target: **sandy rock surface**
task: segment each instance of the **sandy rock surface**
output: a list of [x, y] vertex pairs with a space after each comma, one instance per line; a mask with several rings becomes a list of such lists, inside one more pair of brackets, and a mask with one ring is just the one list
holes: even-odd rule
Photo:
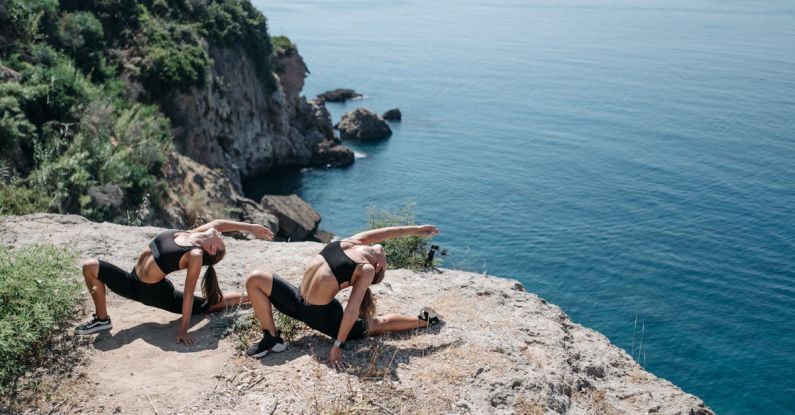
[[[349, 342], [343, 356], [351, 366], [346, 372], [335, 372], [324, 365], [331, 344], [330, 340], [307, 329], [300, 329], [286, 351], [256, 360], [245, 357], [234, 342], [234, 336], [220, 337], [230, 321], [251, 310], [225, 312], [193, 319], [192, 332], [199, 342], [190, 347], [175, 343], [180, 316], [140, 305], [112, 294], [107, 298], [114, 328], [85, 342], [85, 358], [72, 379], [31, 409], [31, 413], [144, 413], [283, 414], [303, 413], [606, 414], [713, 414], [700, 399], [643, 370], [624, 351], [612, 345], [603, 335], [574, 323], [559, 308], [523, 290], [517, 281], [451, 270], [423, 273], [390, 269], [384, 282], [374, 288], [380, 312], [416, 313], [422, 305], [430, 305], [445, 317], [445, 323], [426, 329]], [[160, 229], [151, 227], [128, 227], [106, 223], [92, 223], [78, 216], [36, 215], [0, 219], [0, 241], [5, 247], [47, 242], [76, 249], [83, 259], [98, 257], [124, 268], [132, 268], [135, 256]], [[227, 257], [216, 268], [224, 290], [242, 290], [246, 274], [255, 269], [271, 270], [297, 284], [305, 266], [323, 246], [316, 243], [282, 243], [227, 239]], [[177, 286], [183, 285], [184, 273], [171, 274]]]

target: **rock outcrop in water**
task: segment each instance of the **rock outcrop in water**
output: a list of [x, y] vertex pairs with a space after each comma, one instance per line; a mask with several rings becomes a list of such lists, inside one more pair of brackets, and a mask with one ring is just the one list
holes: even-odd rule
[[384, 112], [382, 116], [384, 120], [391, 121], [399, 121], [402, 119], [402, 115], [401, 111], [397, 108], [393, 108], [395, 109], [386, 110], [388, 111]]
[[348, 139], [357, 139], [361, 140], [376, 139], [382, 139], [391, 136], [392, 132], [389, 126], [381, 116], [365, 108], [360, 107], [343, 115], [340, 122], [336, 126], [340, 132], [340, 136], [343, 140]]
[[329, 102], [344, 102], [348, 100], [358, 98], [363, 96], [351, 89], [342, 88], [338, 88], [333, 90], [327, 91], [317, 96], [318, 99]]
[[[522, 289], [518, 281], [446, 269], [439, 272], [417, 273], [405, 270], [389, 270], [383, 283], [373, 287], [380, 312], [416, 313], [422, 305], [431, 305], [444, 316], [445, 324], [412, 333], [388, 335], [349, 342], [342, 356], [352, 367], [338, 373], [325, 366], [331, 340], [302, 327], [296, 332], [286, 351], [257, 360], [244, 357], [234, 337], [220, 337], [234, 321], [246, 321], [247, 310], [196, 317], [191, 331], [198, 342], [190, 347], [174, 343], [180, 316], [147, 307], [109, 293], [107, 304], [115, 326], [110, 332], [88, 338], [81, 347], [84, 362], [69, 375], [58, 374], [55, 387], [45, 377], [38, 385], [44, 390], [27, 413], [141, 413], [240, 414], [347, 413], [556, 414], [714, 414], [701, 400], [644, 370], [627, 353], [611, 344], [603, 335], [575, 323], [559, 308]], [[39, 214], [0, 219], [0, 245], [11, 248], [33, 243], [52, 243], [76, 250], [82, 259], [96, 257], [130, 268], [136, 255], [160, 229], [91, 222], [77, 216]], [[284, 243], [227, 239], [227, 256], [216, 267], [223, 290], [243, 290], [246, 275], [256, 268], [276, 272], [293, 283], [299, 282], [307, 265], [323, 246], [316, 243]], [[174, 275], [175, 285], [183, 286], [181, 275]]]

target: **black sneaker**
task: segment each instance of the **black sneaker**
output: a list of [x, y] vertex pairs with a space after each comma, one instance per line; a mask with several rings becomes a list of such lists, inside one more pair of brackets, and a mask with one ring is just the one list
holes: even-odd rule
[[440, 322], [442, 317], [430, 307], [424, 306], [420, 311], [418, 317], [420, 320], [427, 321], [429, 326]]
[[97, 332], [111, 329], [112, 325], [110, 317], [104, 320], [98, 318], [97, 314], [93, 314], [91, 320], [83, 324], [76, 327], [74, 333], [78, 335], [85, 335]]
[[264, 357], [269, 352], [281, 352], [287, 349], [284, 341], [281, 337], [281, 333], [277, 331], [276, 336], [272, 336], [267, 330], [263, 332], [263, 338], [257, 343], [253, 344], [247, 349], [246, 354], [251, 357], [256, 358]]

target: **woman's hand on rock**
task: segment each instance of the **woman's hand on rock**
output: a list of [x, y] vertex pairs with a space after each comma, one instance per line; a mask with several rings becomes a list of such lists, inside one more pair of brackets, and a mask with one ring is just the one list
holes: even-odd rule
[[187, 333], [187, 329], [184, 330], [180, 328], [177, 340], [177, 344], [181, 343], [182, 342], [189, 346], [193, 345], [195, 343], [195, 339], [190, 335]]
[[336, 346], [332, 346], [331, 351], [330, 349], [328, 363], [331, 368], [337, 370], [344, 370], [347, 365], [345, 363], [342, 358], [342, 354], [340, 349]]

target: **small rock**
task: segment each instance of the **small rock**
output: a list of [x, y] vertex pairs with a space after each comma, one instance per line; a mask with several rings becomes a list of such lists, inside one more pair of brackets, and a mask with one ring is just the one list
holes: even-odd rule
[[88, 188], [87, 192], [93, 202], [97, 205], [106, 208], [111, 208], [115, 209], [120, 207], [124, 201], [124, 192], [117, 184], [106, 184], [101, 186], [92, 186]]
[[327, 102], [344, 102], [347, 100], [362, 97], [362, 94], [360, 94], [351, 89], [341, 88], [330, 90], [318, 95], [317, 98]]
[[590, 375], [589, 376], [601, 379], [605, 377], [605, 371], [603, 367], [593, 366], [588, 366], [585, 370], [586, 374]]
[[360, 108], [343, 115], [341, 120], [336, 126], [339, 130], [341, 139], [360, 139], [362, 140], [386, 138], [391, 136], [392, 132], [388, 124], [377, 114], [365, 108]]
[[395, 108], [387, 111], [383, 113], [382, 117], [386, 120], [391, 121], [399, 121], [402, 119], [402, 115], [401, 111], [397, 108]]
[[466, 410], [471, 410], [471, 404], [468, 402], [462, 399], [462, 400], [457, 401], [455, 405], [458, 407], [468, 409]]

